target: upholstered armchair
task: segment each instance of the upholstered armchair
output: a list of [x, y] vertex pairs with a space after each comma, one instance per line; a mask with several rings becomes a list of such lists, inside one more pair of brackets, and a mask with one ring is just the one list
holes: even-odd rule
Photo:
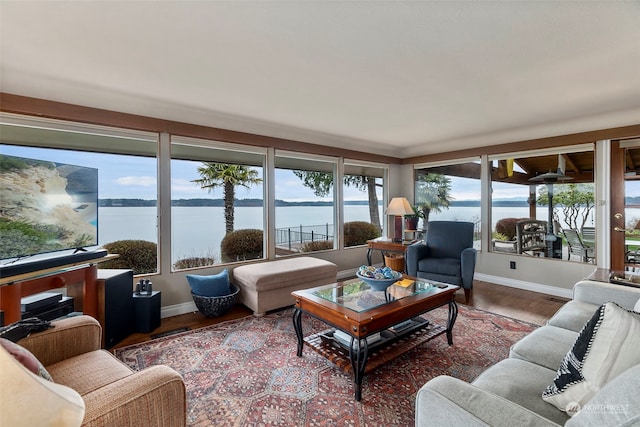
[[474, 224], [470, 222], [444, 221], [431, 221], [428, 225], [424, 240], [413, 244], [408, 247], [406, 260], [407, 266], [407, 273], [411, 276], [439, 281], [460, 286], [464, 289], [465, 301], [468, 302], [473, 285], [473, 281], [476, 259], [476, 251], [473, 247], [473, 240]]
[[135, 425], [177, 427], [186, 425], [186, 393], [184, 381], [178, 372], [167, 366], [159, 365], [135, 372], [118, 360], [110, 352], [101, 349], [101, 326], [94, 318], [83, 315], [53, 322], [53, 327], [42, 332], [34, 333], [16, 343], [34, 355], [52, 377], [53, 383], [27, 370], [0, 347], [0, 372], [2, 395], [0, 419], [0, 425], [23, 426], [129, 426]]

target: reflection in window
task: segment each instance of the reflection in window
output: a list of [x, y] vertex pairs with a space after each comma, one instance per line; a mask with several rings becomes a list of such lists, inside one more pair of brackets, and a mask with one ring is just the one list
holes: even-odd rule
[[[594, 155], [592, 143], [583, 146], [553, 150], [497, 156], [491, 159], [492, 195], [491, 199], [492, 251], [505, 252], [583, 262], [592, 261], [595, 253], [595, 216]], [[545, 236], [542, 246], [532, 244], [532, 239], [538, 239], [538, 233]]]
[[335, 238], [334, 181], [336, 162], [323, 157], [307, 156], [277, 150], [275, 160], [275, 234], [276, 256], [281, 256], [304, 252], [310, 252], [333, 249]]
[[415, 175], [415, 209], [420, 219], [418, 229], [425, 230], [427, 222], [435, 220], [466, 221], [475, 223], [474, 241], [479, 249], [481, 208], [480, 198], [481, 186], [481, 166], [479, 160], [463, 163], [432, 166], [416, 166]]
[[367, 240], [381, 236], [382, 232], [383, 205], [383, 182], [386, 170], [378, 166], [354, 161], [345, 161], [345, 173], [343, 183], [344, 205], [344, 247], [349, 247], [361, 245], [365, 245]]
[[264, 221], [263, 172], [264, 152], [231, 145], [173, 136], [171, 149], [172, 201], [172, 264], [174, 270], [179, 270], [264, 257]]

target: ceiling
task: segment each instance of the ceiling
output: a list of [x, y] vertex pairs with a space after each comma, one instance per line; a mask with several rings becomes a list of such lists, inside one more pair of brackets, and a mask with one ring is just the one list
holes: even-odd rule
[[640, 1], [511, 1], [382, 1], [370, 2], [348, 1], [12, 1], [0, 0], [0, 88], [3, 92], [369, 152], [401, 158], [640, 123]]

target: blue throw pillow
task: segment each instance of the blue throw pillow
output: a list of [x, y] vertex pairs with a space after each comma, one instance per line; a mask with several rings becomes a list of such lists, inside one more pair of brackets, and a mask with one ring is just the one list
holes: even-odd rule
[[194, 275], [185, 275], [193, 293], [197, 295], [210, 297], [225, 296], [231, 294], [229, 278], [227, 268], [221, 272], [215, 275], [206, 276]]

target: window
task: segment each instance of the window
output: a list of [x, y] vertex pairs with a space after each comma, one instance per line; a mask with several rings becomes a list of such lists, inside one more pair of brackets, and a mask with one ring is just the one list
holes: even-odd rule
[[481, 184], [481, 165], [479, 159], [471, 159], [457, 163], [452, 163], [428, 165], [415, 165], [415, 208], [418, 214], [422, 219], [422, 224], [419, 228], [424, 229], [429, 220], [448, 220], [473, 222], [475, 226], [474, 238], [476, 247], [479, 249], [481, 208], [480, 200]]
[[344, 228], [344, 247], [348, 247], [366, 244], [367, 240], [381, 236], [384, 218], [383, 200], [384, 194], [384, 181], [387, 171], [386, 167], [380, 165], [351, 160], [344, 160], [343, 196]]
[[[592, 230], [595, 225], [594, 147], [592, 143], [578, 146], [492, 156], [490, 160], [492, 193], [491, 200], [492, 250], [498, 252], [512, 252], [518, 254], [560, 259], [567, 259], [578, 262], [592, 260], [595, 247]], [[523, 220], [534, 220], [532, 227], [540, 228], [540, 245], [530, 245], [518, 238], [517, 223]], [[582, 241], [591, 245], [588, 258], [584, 256], [586, 249], [576, 247], [575, 233], [580, 235]]]
[[336, 172], [337, 161], [326, 157], [306, 155], [278, 150], [275, 157], [275, 234], [276, 256], [280, 256], [303, 252], [311, 252], [335, 248], [335, 212], [334, 179]]
[[[112, 253], [122, 252], [126, 249], [140, 258], [140, 262], [124, 256], [101, 264], [102, 268], [132, 268], [135, 274], [150, 274], [158, 271], [157, 190], [157, 158], [158, 134], [132, 131], [46, 119], [2, 114], [1, 119], [1, 136], [0, 155], [13, 156], [69, 165], [97, 170], [98, 180], [98, 201], [96, 222], [98, 245], [107, 248]], [[64, 167], [56, 174], [65, 187], [63, 196], [78, 202], [73, 211], [79, 215], [89, 215], [93, 205], [82, 200], [83, 187], [90, 181], [83, 176], [77, 177], [65, 176]], [[50, 223], [61, 230], [69, 226], [67, 219], [50, 215]], [[30, 209], [45, 209], [41, 206], [32, 205]], [[2, 207], [7, 211], [5, 200]], [[23, 215], [15, 210], [14, 215]], [[66, 232], [74, 232], [70, 227]], [[26, 191], [22, 196], [27, 197]]]
[[264, 172], [265, 150], [237, 145], [174, 136], [171, 143], [172, 255], [173, 270], [177, 270], [252, 259], [265, 257], [264, 214]]

